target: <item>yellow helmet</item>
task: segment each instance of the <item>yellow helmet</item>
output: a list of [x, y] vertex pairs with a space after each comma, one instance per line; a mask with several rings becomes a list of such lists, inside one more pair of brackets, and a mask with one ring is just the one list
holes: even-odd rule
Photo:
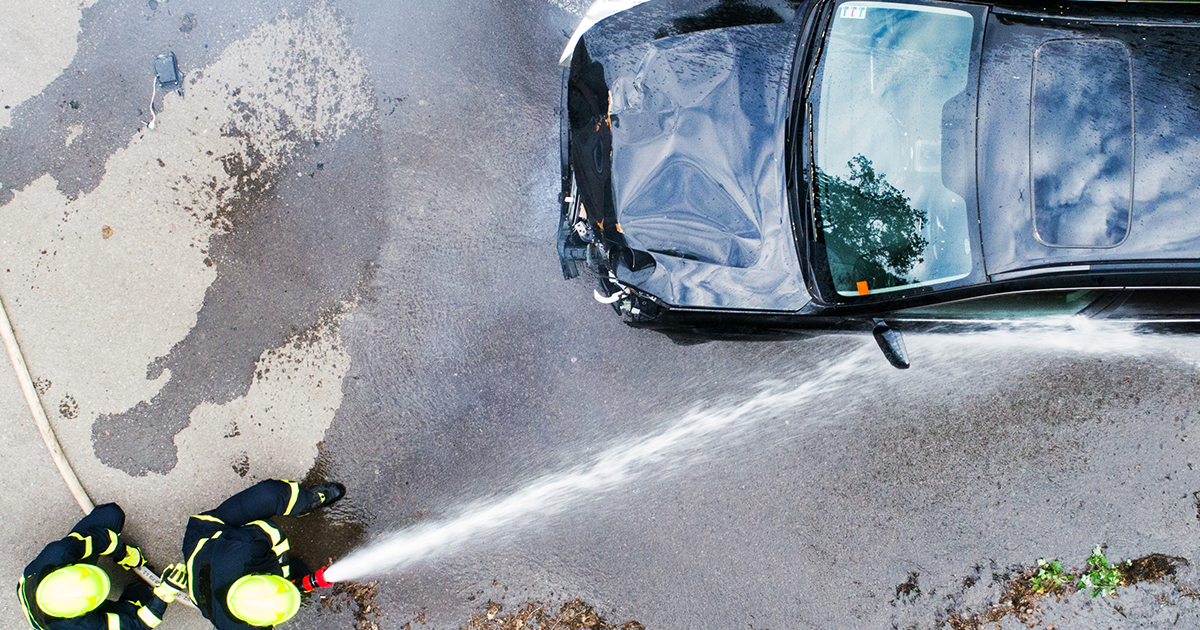
[[286, 621], [295, 615], [300, 605], [300, 593], [297, 587], [289, 581], [279, 576], [266, 574], [246, 575], [239, 579], [230, 587], [226, 598], [227, 608], [233, 616], [253, 626], [264, 627], [272, 626]]
[[52, 572], [40, 581], [35, 593], [35, 599], [40, 609], [48, 615], [61, 618], [74, 618], [93, 610], [107, 598], [110, 590], [110, 581], [108, 575], [98, 567], [90, 564], [82, 563], [62, 567]]

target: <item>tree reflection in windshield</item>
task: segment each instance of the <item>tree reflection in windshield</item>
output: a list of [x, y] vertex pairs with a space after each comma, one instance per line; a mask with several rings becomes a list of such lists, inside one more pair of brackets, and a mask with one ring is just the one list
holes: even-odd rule
[[908, 198], [874, 169], [872, 161], [860, 154], [849, 160], [850, 176], [846, 179], [830, 175], [817, 168], [817, 198], [820, 219], [835, 285], [840, 290], [851, 289], [865, 294], [866, 288], [875, 289], [906, 284], [905, 276], [922, 261], [928, 242], [921, 232], [927, 220], [926, 212], [912, 206]]

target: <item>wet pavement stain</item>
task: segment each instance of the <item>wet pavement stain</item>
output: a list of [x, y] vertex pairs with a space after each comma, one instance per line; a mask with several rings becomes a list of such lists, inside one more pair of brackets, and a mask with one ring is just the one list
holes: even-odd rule
[[[72, 199], [95, 190], [104, 175], [106, 162], [116, 152], [127, 145], [150, 115], [146, 109], [153, 77], [152, 60], [170, 48], [177, 54], [183, 72], [211, 64], [229, 44], [244, 36], [246, 26], [269, 20], [286, 8], [298, 14], [306, 4], [297, 0], [269, 0], [251, 5], [221, 1], [209, 3], [196, 12], [196, 21], [204, 20], [206, 27], [181, 38], [176, 20], [145, 21], [164, 7], [162, 2], [106, 4], [84, 10], [80, 20], [79, 51], [69, 67], [39, 95], [12, 107], [14, 126], [0, 130], [0, 179], [5, 185], [0, 191], [0, 206], [9, 202], [14, 193], [47, 172], [55, 178], [61, 193]], [[72, 151], [61, 150], [73, 124], [82, 124], [82, 136], [72, 142]], [[137, 37], [127, 37], [131, 24], [137, 24]], [[78, 104], [76, 109], [58, 107], [72, 101]]]
[[[211, 186], [219, 201], [218, 211], [200, 219], [228, 227], [228, 231], [211, 239], [208, 254], [218, 271], [217, 280], [209, 287], [194, 329], [166, 355], [147, 366], [147, 379], [170, 369], [171, 379], [155, 397], [124, 413], [99, 416], [93, 426], [94, 450], [104, 463], [135, 475], [169, 472], [177, 462], [173, 436], [188, 425], [191, 412], [203, 402], [221, 404], [246, 393], [256, 375], [256, 361], [265, 349], [278, 347], [292, 336], [302, 341], [343, 309], [346, 302], [358, 303], [370, 289], [374, 262], [387, 234], [382, 225], [383, 206], [380, 200], [356, 191], [377, 188], [382, 174], [372, 167], [380, 159], [372, 130], [348, 131], [339, 142], [303, 143], [297, 155], [277, 172], [264, 172], [261, 154], [251, 149], [248, 157], [233, 154], [223, 159], [226, 172], [237, 184], [231, 187]], [[319, 163], [325, 165], [316, 177], [287, 177], [298, 166]], [[141, 448], [128, 449], [130, 440]]]
[[[301, 518], [280, 517], [279, 521], [286, 530], [292, 545], [291, 555], [305, 563], [311, 571], [328, 566], [366, 541], [366, 518], [354, 505], [355, 488], [347, 488], [347, 496], [329, 508], [320, 510]], [[354, 630], [379, 630], [380, 608], [376, 601], [380, 585], [375, 582], [339, 582], [306, 596], [305, 605], [309, 607], [317, 605], [321, 611], [340, 613], [347, 609], [352, 613]], [[318, 443], [318, 458], [301, 483], [302, 487], [310, 487], [329, 481], [338, 481], [333, 471], [333, 464], [322, 443]]]
[[[302, 518], [284, 518], [280, 521], [287, 521], [286, 529], [292, 542], [292, 553], [306, 562], [312, 570], [328, 566], [365, 542], [367, 525], [366, 517], [356, 505], [356, 488], [348, 486], [346, 495], [342, 500], [326, 509], [319, 510]], [[339, 481], [334, 472], [335, 467], [326, 452], [323, 442], [318, 444], [318, 457], [312, 468], [301, 483], [302, 487], [310, 487], [326, 482]]]

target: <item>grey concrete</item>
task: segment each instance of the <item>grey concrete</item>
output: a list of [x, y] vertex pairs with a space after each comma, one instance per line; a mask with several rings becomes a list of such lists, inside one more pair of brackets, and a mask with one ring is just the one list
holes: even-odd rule
[[[569, 510], [472, 542], [465, 551], [379, 578], [379, 626], [457, 628], [489, 598], [507, 605], [583, 597], [616, 621], [636, 619], [650, 628], [871, 628], [944, 626], [949, 613], [981, 612], [997, 599], [1003, 575], [1045, 556], [1079, 567], [1095, 543], [1116, 559], [1162, 553], [1200, 560], [1195, 436], [1199, 345], [1194, 339], [1142, 339], [1111, 330], [908, 338], [913, 369], [893, 371], [865, 338], [831, 337], [789, 342], [676, 345], [656, 333], [628, 329], [591, 297], [591, 284], [562, 281], [555, 253], [559, 55], [583, 3], [489, 0], [363, 2], [344, 0], [331, 4], [366, 71], [374, 106], [332, 141], [285, 143], [281, 160], [231, 184], [240, 201], [217, 208], [231, 223], [206, 242], [214, 276], [181, 332], [148, 350], [135, 381], [171, 380], [111, 410], [98, 403], [100, 386], [73, 388], [82, 411], [54, 417], [92, 495], [127, 505], [133, 533], [163, 562], [175, 560], [183, 517], [266, 475], [336, 479], [350, 486], [350, 496], [330, 514], [284, 523], [300, 556], [321, 564], [392, 530], [454, 513], [468, 502], [509, 492], [544, 474], [584, 462], [612, 445], [657, 433], [694, 407], [721, 409], [766, 390], [788, 389], [824, 374], [831, 362], [857, 356], [856, 373], [831, 391], [637, 474], [618, 490], [580, 500]], [[66, 197], [99, 194], [122, 151], [138, 135], [152, 55], [173, 47], [187, 71], [209, 68], [256, 27], [309, 10], [305, 3], [100, 2], [84, 11], [77, 59], [39, 95], [14, 107], [12, 128], [0, 130], [0, 204], [49, 173]], [[0, 404], [10, 420], [1, 453], [19, 479], [16, 496], [0, 495], [6, 512], [0, 577], [12, 584], [21, 565], [77, 517], [24, 416], [16, 386], [0, 380]], [[1061, 628], [1197, 626], [1198, 602], [1168, 583], [1129, 589], [1117, 600], [1076, 597], [1048, 606], [1046, 622]], [[266, 354], [297, 346], [295, 360], [319, 363], [304, 350], [305, 330], [320, 338], [332, 326], [337, 355], [314, 378], [341, 388], [328, 417], [273, 424], [242, 445], [268, 406], [286, 407], [296, 393], [261, 378]], [[93, 367], [65, 359], [64, 340], [105, 347], [90, 329], [45, 330], [34, 293], [10, 279], [0, 289], [22, 297], [15, 320], [36, 374], [53, 374], [48, 407], [66, 400], [58, 390]], [[352, 627], [351, 611], [311, 603], [292, 627]], [[172, 609], [170, 627], [204, 628], [196, 614]], [[0, 602], [1, 625], [19, 628], [19, 613], [10, 597]], [[84, 131], [67, 152], [60, 149], [77, 121]], [[187, 34], [178, 30], [188, 12], [197, 20]]]

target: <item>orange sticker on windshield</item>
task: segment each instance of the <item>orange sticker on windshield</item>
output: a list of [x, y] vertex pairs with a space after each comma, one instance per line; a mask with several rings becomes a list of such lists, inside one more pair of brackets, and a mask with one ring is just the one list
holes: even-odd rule
[[856, 283], [858, 295], [866, 295], [869, 293], [868, 284], [866, 281], [860, 281]]

